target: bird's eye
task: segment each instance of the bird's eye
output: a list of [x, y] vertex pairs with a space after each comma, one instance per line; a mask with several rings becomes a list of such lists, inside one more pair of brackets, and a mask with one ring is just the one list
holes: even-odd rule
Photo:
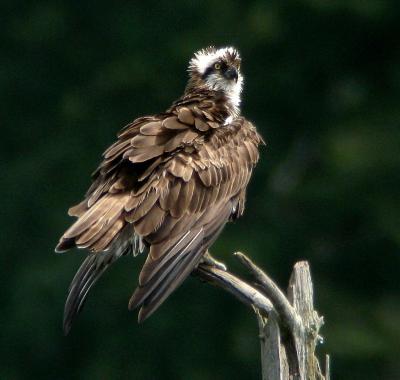
[[219, 70], [221, 69], [221, 64], [217, 63], [214, 64], [214, 69]]

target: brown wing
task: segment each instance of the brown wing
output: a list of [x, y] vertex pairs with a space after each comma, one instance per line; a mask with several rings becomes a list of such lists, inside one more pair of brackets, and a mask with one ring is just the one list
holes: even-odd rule
[[153, 190], [164, 185], [165, 181], [152, 177], [151, 174], [170, 158], [173, 150], [181, 149], [185, 144], [192, 144], [194, 139], [200, 134], [188, 125], [180, 122], [177, 116], [173, 114], [165, 114], [157, 116], [137, 119], [122, 130], [117, 141], [105, 151], [103, 161], [93, 175], [94, 180], [86, 195], [85, 200], [69, 210], [69, 214], [78, 217], [77, 221], [65, 232], [56, 248], [59, 253], [76, 246], [80, 248], [86, 248], [93, 252], [101, 252], [107, 250], [127, 223], [132, 223], [128, 215], [132, 216], [132, 211], [140, 205], [142, 214], [147, 212], [146, 207], [151, 208], [151, 203], [155, 199]]
[[[84, 201], [70, 210], [70, 214], [78, 217], [77, 221], [66, 231], [57, 247], [58, 252], [74, 247], [87, 248], [98, 255], [111, 249], [116, 251], [126, 253], [126, 233], [120, 233], [132, 228], [130, 240], [139, 240], [151, 247], [139, 280], [139, 286], [131, 300], [130, 307], [142, 306], [139, 319], [149, 316], [195, 267], [206, 250], [212, 243], [231, 215], [237, 213], [253, 166], [258, 158], [257, 144], [261, 141], [251, 124], [240, 118], [221, 129], [212, 116], [197, 108], [179, 107], [172, 113], [159, 116], [142, 118], [129, 125], [120, 133], [118, 141], [105, 152], [103, 162], [94, 174], [94, 181]], [[79, 281], [72, 282], [71, 287], [78, 296], [78, 301], [72, 297], [69, 313], [71, 320], [82, 304], [92, 283], [88, 284], [81, 279], [93, 278], [97, 280], [98, 276], [86, 276], [84, 269]], [[97, 272], [101, 271], [101, 265], [96, 264]], [[93, 262], [88, 266], [93, 269]]]
[[[166, 179], [165, 191], [161, 190], [150, 211], [140, 220], [134, 222], [136, 231], [146, 238], [151, 247], [139, 279], [139, 285], [130, 301], [130, 308], [141, 306], [139, 321], [143, 320], [153, 313], [171, 292], [176, 289], [198, 263], [205, 252], [215, 240], [230, 217], [239, 215], [243, 212], [244, 193], [253, 167], [258, 159], [257, 145], [261, 142], [252, 125], [241, 118], [230, 125], [216, 130], [203, 141], [193, 153], [191, 149], [182, 150], [166, 163], [154, 177]], [[147, 215], [155, 213], [157, 220], [149, 222]], [[138, 208], [134, 212], [135, 216], [139, 209]]]

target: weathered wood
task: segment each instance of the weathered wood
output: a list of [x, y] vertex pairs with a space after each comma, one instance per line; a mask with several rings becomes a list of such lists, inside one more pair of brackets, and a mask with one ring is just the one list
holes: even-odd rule
[[329, 356], [326, 357], [325, 368], [325, 377], [321, 372], [318, 360], [315, 354], [316, 347], [321, 338], [318, 333], [323, 324], [323, 320], [314, 309], [313, 288], [308, 262], [303, 261], [295, 264], [289, 283], [288, 296], [283, 293], [270, 277], [242, 253], [234, 254], [256, 279], [256, 285], [250, 285], [235, 275], [221, 268], [221, 262], [218, 267], [209, 264], [213, 261], [211, 255], [207, 262], [200, 265], [195, 273], [204, 280], [221, 288], [232, 294], [245, 304], [252, 307], [256, 314], [258, 323], [261, 352], [262, 380], [330, 380], [329, 373]]
[[264, 296], [261, 292], [245, 282], [238, 277], [226, 271], [221, 270], [221, 269], [202, 264], [198, 268], [195, 273], [203, 279], [210, 283], [218, 286], [232, 294], [242, 302], [249, 306], [254, 307], [265, 315], [269, 315], [275, 309], [269, 299]]
[[327, 354], [325, 357], [325, 380], [330, 380], [330, 355]]
[[262, 380], [278, 379], [283, 380], [288, 378], [289, 371], [287, 359], [285, 350], [281, 342], [281, 335], [278, 321], [275, 315], [270, 315], [269, 319], [263, 318], [258, 312], [257, 314], [261, 352]]
[[315, 353], [316, 346], [319, 339], [319, 331], [323, 323], [323, 318], [319, 317], [317, 313], [314, 309], [313, 288], [309, 266], [307, 262], [303, 261], [295, 264], [289, 283], [288, 294], [288, 298], [302, 322], [291, 331], [294, 337], [299, 365], [299, 374], [301, 380], [323, 380], [324, 377], [321, 372]]
[[274, 282], [258, 267], [246, 256], [240, 252], [233, 253], [240, 261], [243, 264], [247, 267], [261, 286], [260, 290], [269, 298], [275, 307], [281, 319], [282, 323], [286, 324], [289, 329], [297, 328], [301, 324], [301, 320], [298, 317], [293, 307], [284, 294]]

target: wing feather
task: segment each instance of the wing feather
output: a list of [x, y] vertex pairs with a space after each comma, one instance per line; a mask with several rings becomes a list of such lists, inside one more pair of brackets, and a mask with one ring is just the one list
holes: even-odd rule
[[209, 209], [207, 213], [200, 219], [200, 223], [210, 220], [200, 227], [195, 224], [189, 234], [186, 232], [183, 238], [168, 252], [158, 260], [154, 260], [152, 256], [151, 251], [142, 270], [146, 275], [140, 278], [139, 286], [134, 293], [129, 304], [130, 309], [141, 306], [138, 319], [141, 322], [152, 314], [161, 304], [182, 282], [193, 270], [199, 262], [203, 254], [214, 241], [228, 220], [231, 212], [232, 205], [229, 201], [227, 204], [221, 205], [215, 209]]
[[[148, 193], [144, 194], [141, 198], [143, 198], [143, 201], [137, 204], [132, 211], [132, 202], [130, 206], [127, 205], [125, 208], [126, 211], [131, 211], [125, 218], [127, 222], [131, 223], [136, 221], [145, 216], [150, 210], [154, 205], [159, 198], [159, 193], [154, 189]], [[136, 199], [132, 195], [132, 199]]]
[[157, 229], [158, 229], [162, 222], [165, 217], [165, 211], [161, 209], [161, 207], [157, 204], [155, 204], [146, 215], [139, 220], [135, 225], [135, 229], [138, 234], [142, 236], [146, 236], [152, 233]]

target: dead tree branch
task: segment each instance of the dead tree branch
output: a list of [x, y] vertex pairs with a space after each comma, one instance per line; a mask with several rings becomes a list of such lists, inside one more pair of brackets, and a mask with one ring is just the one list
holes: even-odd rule
[[252, 307], [256, 314], [260, 333], [262, 380], [329, 380], [329, 358], [327, 355], [324, 376], [322, 373], [315, 352], [318, 342], [322, 340], [318, 332], [323, 324], [323, 320], [314, 309], [313, 298], [313, 287], [308, 263], [304, 261], [295, 264], [289, 283], [288, 296], [284, 294], [270, 277], [246, 256], [239, 252], [234, 254], [249, 271], [257, 283], [252, 285], [226, 270], [210, 265], [210, 262], [199, 265], [195, 273], [200, 278], [229, 292], [245, 304]]

